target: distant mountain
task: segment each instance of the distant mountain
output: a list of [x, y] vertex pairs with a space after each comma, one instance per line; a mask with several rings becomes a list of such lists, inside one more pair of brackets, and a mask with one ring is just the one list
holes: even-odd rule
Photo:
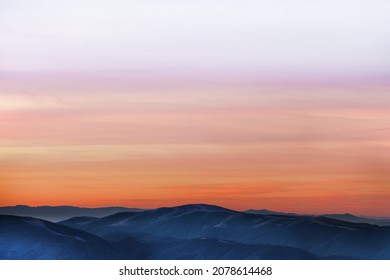
[[[348, 222], [357, 223], [363, 223], [382, 226], [390, 226], [390, 219], [380, 218], [362, 217], [353, 215], [351, 214], [347, 213], [345, 214], [329, 214], [319, 215], [322, 217], [334, 219]], [[317, 215], [301, 215], [292, 213], [288, 213], [272, 211], [265, 209], [257, 210], [251, 209], [243, 212], [245, 212], [245, 213], [261, 215], [268, 215], [291, 216], [311, 216], [313, 217]]]
[[249, 210], [243, 212], [251, 214], [266, 215], [290, 215], [297, 216], [297, 214], [292, 213], [288, 213], [272, 211], [265, 209], [257, 210], [253, 209], [249, 209]]
[[354, 223], [362, 223], [375, 225], [384, 226], [390, 226], [390, 219], [372, 218], [354, 216], [354, 215], [347, 213], [345, 214], [327, 214], [322, 216], [325, 217]]
[[140, 212], [120, 213], [97, 219], [87, 219], [80, 221], [69, 220], [61, 222], [65, 225], [84, 230], [110, 240], [119, 240], [130, 236], [142, 239], [143, 235], [148, 237], [143, 241], [156, 239], [159, 243], [166, 238], [172, 238], [182, 240], [191, 240], [204, 238], [229, 241], [244, 244], [266, 244], [287, 247], [294, 247], [308, 252], [313, 255], [326, 258], [375, 259], [390, 259], [390, 227], [382, 227], [373, 225], [348, 222], [325, 217], [282, 215], [262, 215], [239, 212], [211, 205], [185, 205], [177, 207], [162, 208]]
[[[137, 234], [137, 232], [151, 236], [159, 235], [165, 238], [169, 237], [183, 239], [181, 238], [189, 239], [203, 237], [197, 235], [199, 228], [202, 228], [207, 219], [212, 219], [218, 222], [222, 218], [242, 214], [239, 212], [213, 205], [199, 204], [190, 204], [174, 207], [166, 207], [138, 212], [123, 212], [98, 219], [90, 219], [86, 217], [79, 217], [61, 221], [60, 223], [71, 227], [91, 232], [105, 238], [111, 235], [115, 236], [115, 239], [125, 238], [130, 234]], [[180, 220], [177, 225], [176, 221], [180, 216], [187, 220]]]
[[67, 219], [78, 216], [89, 216], [98, 218], [114, 214], [120, 212], [128, 211], [131, 212], [143, 211], [144, 209], [133, 208], [115, 207], [93, 208], [84, 208], [69, 206], [47, 206], [33, 207], [22, 205], [18, 205], [16, 206], [0, 207], [0, 215], [7, 215], [24, 216], [37, 218], [55, 222]]
[[136, 254], [133, 250], [125, 251], [102, 239], [91, 234], [81, 231], [69, 228], [65, 226], [34, 218], [11, 216], [0, 215], [0, 259], [9, 259], [13, 260], [22, 259], [32, 260], [41, 259], [47, 259], [52, 260], [59, 259], [63, 260], [72, 259], [80, 260], [87, 259], [128, 259], [135, 258]]

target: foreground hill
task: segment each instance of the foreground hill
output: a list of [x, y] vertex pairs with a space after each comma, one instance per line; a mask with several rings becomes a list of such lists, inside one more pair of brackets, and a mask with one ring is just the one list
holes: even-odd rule
[[116, 259], [131, 258], [133, 251], [124, 252], [118, 249], [107, 241], [88, 233], [70, 228], [59, 224], [55, 224], [50, 222], [33, 218], [10, 216], [0, 215], [0, 259], [48, 259], [52, 260], [57, 259]]
[[186, 240], [174, 240], [166, 242], [160, 240], [160, 242], [145, 242], [140, 247], [139, 242], [134, 242], [134, 238], [127, 238], [114, 243], [122, 248], [133, 249], [135, 243], [139, 252], [144, 252], [145, 259], [168, 260], [229, 260], [308, 260], [319, 259], [319, 257], [300, 249], [280, 246], [259, 244], [251, 245], [228, 241], [205, 238]]
[[0, 219], [0, 259], [9, 259], [13, 260], [26, 259], [33, 260], [44, 259], [55, 260], [114, 259], [233, 259], [317, 259], [319, 258], [300, 249], [279, 246], [263, 245], [250, 245], [227, 241], [210, 239], [180, 240], [169, 238], [155, 239], [151, 241], [143, 241], [133, 237], [129, 237], [113, 242], [106, 241], [89, 233], [46, 221], [33, 218], [10, 216], [2, 215]]

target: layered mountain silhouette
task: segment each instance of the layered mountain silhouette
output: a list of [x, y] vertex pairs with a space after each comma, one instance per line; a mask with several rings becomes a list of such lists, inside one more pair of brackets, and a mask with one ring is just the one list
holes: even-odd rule
[[18, 206], [0, 207], [0, 215], [7, 215], [24, 216], [37, 218], [55, 222], [74, 217], [80, 216], [102, 217], [114, 214], [119, 212], [130, 211], [143, 211], [144, 209], [133, 208], [117, 207], [90, 208], [84, 208], [69, 206], [47, 206], [33, 207], [22, 205], [16, 205]]
[[70, 228], [65, 226], [34, 218], [0, 215], [0, 259], [117, 259], [130, 258], [132, 254], [131, 250], [127, 253], [123, 252], [108, 242], [98, 237], [88, 233]]
[[378, 218], [374, 218], [360, 217], [347, 213], [345, 214], [334, 214], [322, 215], [325, 217], [355, 223], [363, 223], [376, 225], [385, 226], [390, 226], [390, 219]]
[[0, 216], [0, 258], [7, 259], [177, 259], [390, 259], [390, 227], [357, 222], [351, 222], [324, 216], [304, 216], [274, 212], [253, 213], [236, 211], [212, 205], [200, 204], [175, 206], [141, 211], [125, 211], [102, 217], [81, 216], [64, 220], [56, 224], [38, 219], [12, 216]]
[[[350, 222], [355, 223], [363, 223], [382, 226], [390, 226], [390, 219], [383, 218], [367, 217], [361, 217], [353, 215], [349, 213], [344, 213], [346, 214], [330, 214], [320, 215], [320, 216], [333, 219]], [[301, 215], [293, 213], [288, 213], [272, 211], [265, 209], [257, 210], [251, 209], [244, 212], [247, 213], [251, 214], [268, 215], [280, 215], [287, 216], [285, 215], [296, 216], [317, 216], [315, 215]]]

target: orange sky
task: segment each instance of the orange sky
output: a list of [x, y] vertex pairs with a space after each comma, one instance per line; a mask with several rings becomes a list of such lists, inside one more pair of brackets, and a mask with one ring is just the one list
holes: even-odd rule
[[187, 203], [211, 203], [236, 209], [261, 208], [300, 213], [341, 213], [348, 212], [365, 215], [390, 216], [390, 104], [389, 87], [383, 86], [318, 85], [306, 86], [277, 86], [235, 84], [153, 85], [130, 86], [126, 81], [87, 81], [9, 78], [4, 79], [0, 87], [0, 205], [26, 204], [31, 205], [55, 205], [148, 207], [169, 206]]
[[390, 217], [390, 63], [389, 57], [390, 33], [389, 1], [284, 1], [283, 6], [277, 1], [254, 0], [193, 1], [153, 1], [153, 9], [149, 1], [41, 1], [16, 0], [0, 6], [0, 205], [54, 205], [155, 207], [192, 203], [210, 203], [242, 210], [250, 208], [305, 213], [349, 213]]

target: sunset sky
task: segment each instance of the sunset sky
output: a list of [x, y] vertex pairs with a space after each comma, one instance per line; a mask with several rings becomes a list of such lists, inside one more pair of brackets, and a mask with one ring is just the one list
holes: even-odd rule
[[321, 0], [317, 1], [215, 0], [208, 1], [100, 0], [96, 1], [0, 0], [0, 206], [23, 204], [32, 205], [123, 206], [148, 208], [193, 203], [211, 203], [239, 210], [264, 208], [299, 213], [350, 213], [375, 216], [390, 216], [390, 18], [390, 2], [383, 0]]

